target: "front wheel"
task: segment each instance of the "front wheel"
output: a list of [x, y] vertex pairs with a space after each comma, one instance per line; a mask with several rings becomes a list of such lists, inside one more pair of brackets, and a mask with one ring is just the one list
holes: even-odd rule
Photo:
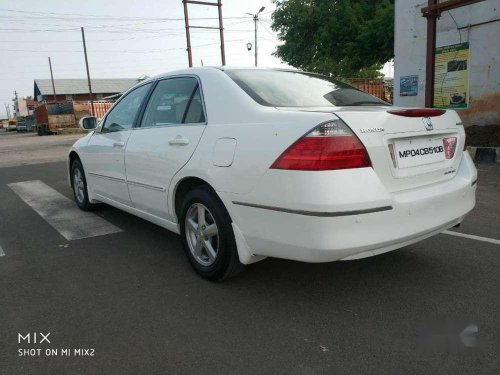
[[85, 211], [89, 211], [96, 208], [97, 205], [90, 203], [88, 195], [87, 183], [86, 182], [85, 173], [81, 163], [78, 159], [72, 162], [71, 169], [71, 182], [75, 200], [79, 208]]
[[192, 266], [199, 275], [208, 280], [215, 281], [226, 279], [238, 273], [243, 269], [243, 265], [239, 262], [238, 254], [230, 217], [222, 203], [215, 193], [208, 188], [202, 187], [193, 190], [186, 195], [182, 208], [182, 212], [180, 220], [182, 241], [185, 252]]

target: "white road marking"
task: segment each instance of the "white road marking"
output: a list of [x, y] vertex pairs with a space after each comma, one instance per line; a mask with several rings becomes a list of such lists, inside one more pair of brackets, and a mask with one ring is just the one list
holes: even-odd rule
[[108, 222], [102, 218], [92, 213], [82, 211], [77, 207], [75, 202], [69, 199], [39, 180], [7, 184], [11, 189], [46, 221], [53, 227], [67, 240], [73, 240], [121, 232], [122, 230]]
[[450, 231], [444, 231], [441, 233], [460, 237], [467, 238], [469, 239], [481, 241], [495, 244], [500, 245], [500, 240], [491, 238], [473, 235], [466, 234], [458, 232]]
[[0, 257], [5, 256], [5, 253], [2, 247], [1, 246], [0, 244]]

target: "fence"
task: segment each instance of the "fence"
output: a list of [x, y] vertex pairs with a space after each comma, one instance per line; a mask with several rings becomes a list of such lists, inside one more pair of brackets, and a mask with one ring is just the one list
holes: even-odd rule
[[392, 100], [390, 93], [388, 89], [385, 84], [384, 79], [354, 78], [344, 78], [343, 81], [353, 86], [362, 91], [366, 92], [379, 98], [383, 100], [391, 102]]
[[[92, 113], [90, 101], [86, 102], [73, 102], [75, 116], [77, 120], [82, 117], [91, 116]], [[102, 118], [110, 107], [115, 103], [113, 102], [94, 102], [94, 116], [98, 118]]]

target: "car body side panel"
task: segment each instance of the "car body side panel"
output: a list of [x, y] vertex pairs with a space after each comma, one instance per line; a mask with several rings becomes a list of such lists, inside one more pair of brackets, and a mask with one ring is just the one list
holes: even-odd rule
[[[127, 182], [133, 206], [162, 218], [169, 220], [173, 220], [172, 213], [168, 209], [167, 199], [170, 182], [172, 178], [189, 160], [197, 146], [201, 136], [206, 128], [205, 124], [194, 125], [164, 126], [133, 129], [125, 153], [125, 163], [127, 178]], [[176, 138], [181, 138], [187, 140], [187, 144], [179, 145], [168, 143]]]

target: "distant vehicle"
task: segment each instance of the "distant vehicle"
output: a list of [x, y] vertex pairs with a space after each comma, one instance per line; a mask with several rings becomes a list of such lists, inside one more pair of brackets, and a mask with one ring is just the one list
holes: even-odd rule
[[[61, 102], [57, 103], [44, 103], [38, 106], [35, 110], [35, 119], [37, 132], [39, 136], [55, 134], [65, 130], [63, 129], [78, 129], [78, 121], [83, 117], [91, 114], [90, 104], [87, 102]], [[112, 106], [112, 103], [108, 102], [100, 102], [95, 104], [96, 109], [102, 110], [104, 112]]]
[[460, 118], [454, 110], [395, 108], [377, 98], [329, 77], [296, 71], [260, 69], [196, 68], [169, 73], [140, 83], [125, 93], [98, 123], [95, 117], [81, 118], [80, 125], [91, 132], [76, 142], [68, 153], [69, 179], [77, 205], [85, 211], [102, 201], [180, 234], [186, 255], [197, 273], [210, 280], [220, 280], [235, 274], [243, 265], [258, 261], [268, 256], [308, 262], [326, 262], [370, 257], [415, 243], [459, 224], [475, 204], [477, 171], [468, 153], [464, 152], [465, 134]]
[[27, 125], [24, 117], [17, 117], [16, 120], [16, 131], [19, 132], [27, 132]]
[[24, 119], [26, 127], [26, 131], [30, 132], [35, 130], [35, 119], [33, 115], [28, 115], [30, 116], [26, 116]]
[[17, 123], [15, 119], [9, 119], [7, 125], [6, 131], [13, 131], [17, 130]]

